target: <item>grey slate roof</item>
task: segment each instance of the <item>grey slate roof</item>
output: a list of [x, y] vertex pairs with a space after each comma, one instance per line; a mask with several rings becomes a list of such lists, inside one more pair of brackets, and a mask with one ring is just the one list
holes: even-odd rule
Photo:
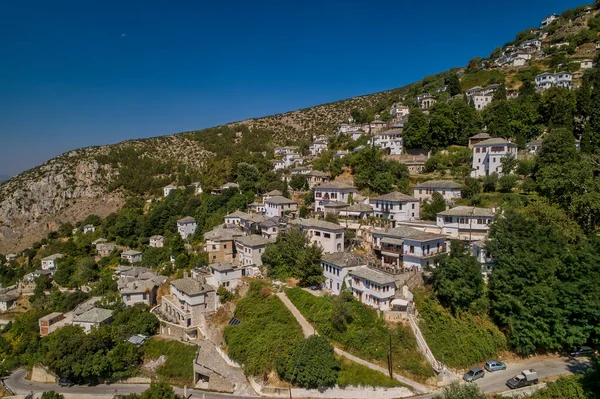
[[363, 203], [357, 203], [348, 206], [342, 211], [347, 212], [365, 212], [369, 213], [374, 211], [373, 210], [371, 206]]
[[385, 237], [402, 238], [419, 235], [423, 233], [422, 231], [411, 227], [405, 226], [399, 226], [394, 228], [386, 230], [375, 230], [371, 233], [375, 236], [376, 235]]
[[42, 258], [42, 260], [54, 260], [58, 259], [63, 258], [64, 255], [59, 253], [56, 253], [49, 256]]
[[225, 225], [221, 225], [216, 227], [212, 230], [204, 234], [205, 240], [220, 241], [231, 241], [235, 237], [243, 235], [243, 233], [236, 229], [229, 229], [223, 226]]
[[447, 216], [482, 216], [493, 217], [494, 213], [490, 209], [486, 208], [482, 208], [466, 206], [457, 206], [457, 207], [438, 213], [438, 215]]
[[268, 199], [265, 199], [264, 203], [271, 203], [280, 205], [293, 204], [298, 204], [294, 201], [289, 199], [282, 196], [274, 196]]
[[470, 139], [489, 139], [491, 137], [490, 134], [483, 132], [476, 134], [470, 137]]
[[273, 190], [269, 192], [263, 194], [263, 196], [281, 196], [282, 194], [282, 192], [278, 190]]
[[214, 291], [214, 288], [208, 285], [201, 282], [188, 277], [184, 277], [184, 278], [172, 281], [171, 284], [173, 287], [187, 295], [192, 296], [199, 295], [207, 292]]
[[416, 189], [429, 188], [437, 188], [454, 189], [458, 189], [462, 188], [460, 184], [453, 181], [435, 180], [432, 180], [417, 184], [415, 187]]
[[135, 250], [129, 250], [122, 252], [121, 256], [122, 255], [128, 255], [132, 256], [141, 255], [142, 253], [142, 252]]
[[373, 198], [374, 201], [381, 201], [402, 202], [417, 201], [414, 197], [398, 192], [394, 192], [386, 194]]
[[324, 183], [316, 187], [315, 189], [330, 189], [349, 190], [356, 190], [355, 187], [348, 185], [344, 183], [332, 181], [333, 182]]
[[330, 201], [324, 204], [325, 209], [326, 208], [345, 208], [349, 206], [346, 202], [336, 201]]
[[99, 308], [94, 307], [88, 311], [74, 317], [72, 322], [95, 323], [101, 323], [111, 318], [113, 311], [111, 310]]
[[381, 243], [395, 245], [403, 245], [404, 241], [404, 239], [397, 238], [391, 237], [384, 237], [381, 239]]
[[408, 240], [414, 241], [423, 242], [434, 240], [442, 238], [445, 238], [446, 236], [438, 234], [426, 232], [422, 232], [421, 234], [413, 236], [407, 237], [405, 238]]
[[308, 175], [306, 176], [321, 177], [329, 177], [329, 174], [318, 170], [313, 170], [305, 175]]
[[224, 217], [227, 218], [244, 218], [248, 216], [248, 214], [244, 212], [240, 211], [236, 211], [234, 212], [229, 214]]
[[177, 221], [177, 223], [184, 224], [190, 223], [194, 223], [196, 222], [194, 218], [189, 216], [182, 218]]
[[482, 146], [497, 145], [507, 145], [516, 147], [516, 144], [512, 143], [507, 140], [500, 138], [491, 138], [475, 144], [473, 145], [478, 147]]
[[338, 231], [345, 229], [339, 225], [334, 223], [316, 219], [303, 219], [301, 218], [293, 221], [292, 222], [302, 227], [307, 228], [314, 228]]
[[350, 272], [353, 277], [354, 276], [368, 280], [374, 282], [378, 284], [387, 284], [394, 283], [395, 279], [393, 276], [383, 272], [378, 271], [368, 268], [359, 268]]
[[234, 269], [234, 264], [230, 261], [220, 261], [222, 262], [218, 262], [210, 264], [209, 267], [210, 268], [220, 272], [232, 270]]
[[242, 245], [251, 247], [264, 246], [266, 245], [267, 241], [267, 239], [262, 236], [253, 234], [253, 235], [238, 237], [240, 238], [236, 238], [236, 242], [240, 242]]
[[329, 263], [342, 268], [362, 266], [367, 264], [366, 260], [362, 257], [356, 254], [348, 252], [337, 252], [333, 253], [327, 253], [322, 255], [322, 261]]

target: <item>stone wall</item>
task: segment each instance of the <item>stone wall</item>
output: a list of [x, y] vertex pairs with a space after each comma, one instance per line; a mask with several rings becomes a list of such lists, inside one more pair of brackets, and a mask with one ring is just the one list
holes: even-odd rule
[[30, 380], [34, 382], [54, 384], [58, 383], [58, 377], [54, 374], [44, 367], [40, 365], [34, 365], [32, 371]]

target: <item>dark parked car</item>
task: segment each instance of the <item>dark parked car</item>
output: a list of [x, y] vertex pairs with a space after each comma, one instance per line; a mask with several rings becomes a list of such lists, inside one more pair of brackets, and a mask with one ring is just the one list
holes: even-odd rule
[[532, 385], [538, 384], [538, 379], [537, 372], [533, 369], [528, 369], [530, 370], [525, 370], [520, 373], [522, 374], [517, 375], [506, 382], [506, 384], [509, 388], [514, 389], [526, 387]]
[[570, 356], [574, 357], [591, 356], [594, 352], [594, 350], [590, 347], [586, 346], [582, 346], [575, 351], [570, 353]]
[[506, 364], [502, 362], [494, 360], [490, 360], [484, 365], [485, 369], [489, 372], [491, 372], [499, 370], [506, 370]]
[[58, 384], [61, 387], [70, 387], [76, 384], [73, 383], [73, 382], [68, 379], [63, 377], [64, 378], [60, 378]]
[[480, 367], [475, 367], [470, 370], [463, 376], [463, 380], [467, 382], [472, 382], [478, 379], [483, 378], [485, 374], [484, 370]]

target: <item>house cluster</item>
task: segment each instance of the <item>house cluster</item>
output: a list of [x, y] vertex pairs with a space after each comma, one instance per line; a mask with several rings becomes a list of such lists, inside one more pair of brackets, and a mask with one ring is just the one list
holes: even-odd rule
[[559, 87], [563, 88], [572, 89], [573, 87], [573, 76], [570, 72], [564, 71], [554, 73], [543, 73], [536, 76], [535, 81], [537, 88], [541, 90], [545, 90], [551, 87]]
[[90, 333], [92, 328], [112, 322], [112, 310], [97, 307], [96, 304], [102, 297], [93, 297], [77, 306], [73, 311], [64, 313], [58, 312], [51, 313], [39, 319], [39, 325], [40, 335], [43, 337], [52, 333], [62, 327], [69, 325], [81, 326], [85, 333]]
[[476, 86], [466, 91], [466, 95], [469, 102], [473, 102], [476, 109], [481, 110], [491, 103], [493, 97], [493, 93], [499, 88], [499, 84], [492, 84], [485, 87]]

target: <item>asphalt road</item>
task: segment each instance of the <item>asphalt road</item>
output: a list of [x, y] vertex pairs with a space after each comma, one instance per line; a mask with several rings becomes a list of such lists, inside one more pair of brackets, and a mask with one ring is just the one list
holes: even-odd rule
[[[30, 392], [39, 393], [52, 390], [73, 397], [87, 395], [85, 396], [110, 397], [119, 394], [140, 393], [146, 390], [150, 386], [147, 384], [114, 384], [108, 385], [102, 384], [91, 386], [81, 385], [77, 385], [70, 387], [60, 387], [57, 385], [32, 382], [25, 379], [26, 371], [21, 369], [17, 371], [4, 380], [6, 386], [16, 394], [29, 394]], [[222, 394], [197, 390], [188, 389], [187, 392], [188, 397], [200, 399], [239, 399], [248, 397], [226, 394]], [[174, 387], [177, 394], [183, 395], [183, 389]]]

